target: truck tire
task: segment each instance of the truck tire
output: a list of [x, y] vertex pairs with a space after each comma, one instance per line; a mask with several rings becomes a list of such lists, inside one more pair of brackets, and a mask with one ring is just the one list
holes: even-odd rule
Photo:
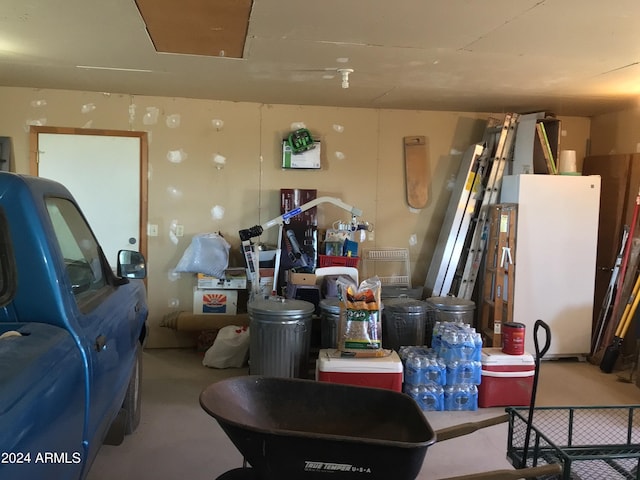
[[123, 408], [126, 412], [125, 421], [125, 434], [128, 435], [134, 432], [140, 423], [141, 413], [141, 395], [142, 361], [142, 346], [138, 343], [136, 353], [136, 359], [132, 373], [129, 381], [129, 385], [123, 403]]

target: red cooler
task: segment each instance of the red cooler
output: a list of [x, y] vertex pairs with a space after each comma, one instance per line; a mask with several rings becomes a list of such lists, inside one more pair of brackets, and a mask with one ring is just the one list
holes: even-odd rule
[[320, 381], [370, 387], [382, 388], [402, 392], [403, 372], [403, 365], [398, 355], [394, 350], [389, 356], [372, 358], [357, 358], [341, 357], [340, 351], [333, 349], [323, 349], [319, 351], [319, 355], [316, 365], [316, 379]]
[[531, 398], [535, 368], [535, 364], [533, 356], [527, 353], [520, 355], [511, 355], [503, 353], [501, 348], [482, 348], [482, 372], [481, 383], [478, 387], [478, 405], [482, 408], [504, 406], [529, 406]]

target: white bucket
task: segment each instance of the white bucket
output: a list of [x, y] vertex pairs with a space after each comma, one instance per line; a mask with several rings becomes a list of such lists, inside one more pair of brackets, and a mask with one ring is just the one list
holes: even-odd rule
[[576, 156], [576, 150], [561, 150], [558, 167], [559, 174], [572, 174], [577, 173]]

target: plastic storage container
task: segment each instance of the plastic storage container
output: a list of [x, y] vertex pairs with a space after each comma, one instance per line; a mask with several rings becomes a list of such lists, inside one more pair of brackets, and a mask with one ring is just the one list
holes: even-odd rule
[[434, 310], [426, 302], [406, 297], [385, 298], [382, 319], [382, 338], [384, 348], [392, 349], [397, 351], [401, 346], [420, 345], [425, 345], [425, 333], [427, 330], [432, 331], [433, 327], [433, 316], [429, 314]]
[[338, 347], [337, 346], [338, 331], [340, 318], [340, 306], [338, 298], [325, 298], [319, 302], [320, 317], [321, 321], [320, 325], [321, 333], [321, 348], [325, 349]]
[[312, 323], [312, 315], [315, 309], [312, 303], [300, 300], [294, 300], [277, 297], [272, 297], [264, 300], [255, 300], [247, 305], [250, 322], [250, 345], [249, 374], [254, 375], [261, 375], [279, 377], [302, 378], [308, 377], [309, 357]]
[[462, 322], [473, 326], [474, 320], [475, 303], [473, 301], [455, 297], [440, 297], [431, 297], [426, 300], [429, 303], [434, 306], [437, 312], [436, 316], [438, 321], [447, 322]]
[[402, 392], [403, 372], [403, 366], [397, 352], [393, 351], [390, 356], [365, 358], [349, 357], [342, 357], [338, 350], [330, 349], [321, 349], [316, 364], [316, 379], [320, 381], [378, 388], [382, 388]]

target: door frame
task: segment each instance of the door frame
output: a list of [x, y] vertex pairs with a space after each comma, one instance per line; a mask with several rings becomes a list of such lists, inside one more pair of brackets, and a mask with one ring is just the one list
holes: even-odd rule
[[140, 141], [139, 161], [140, 183], [139, 214], [139, 248], [144, 257], [148, 259], [147, 250], [147, 244], [148, 242], [146, 226], [148, 222], [148, 137], [147, 132], [137, 131], [128, 131], [100, 129], [93, 129], [66, 127], [40, 126], [30, 126], [29, 135], [29, 156], [30, 162], [29, 169], [29, 173], [34, 176], [38, 176], [39, 154], [39, 134], [86, 135], [112, 137], [137, 137]]

